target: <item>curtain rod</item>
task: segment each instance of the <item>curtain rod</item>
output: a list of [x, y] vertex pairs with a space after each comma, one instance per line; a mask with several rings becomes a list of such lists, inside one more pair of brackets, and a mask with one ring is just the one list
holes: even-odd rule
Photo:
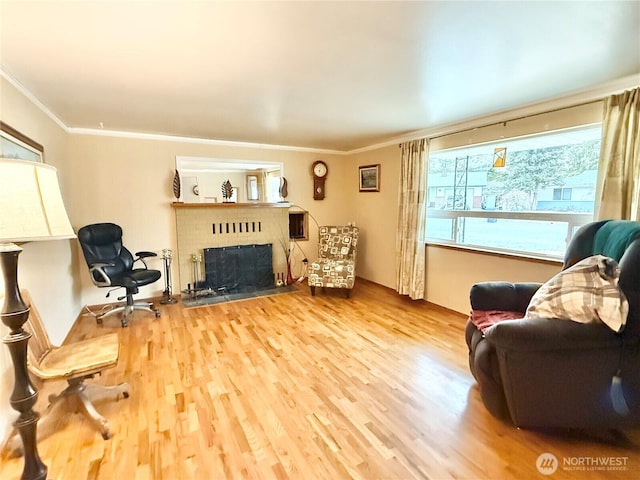
[[[430, 137], [426, 137], [430, 140], [441, 138], [451, 135], [454, 135], [466, 132], [498, 125], [502, 124], [506, 126], [506, 124], [512, 122], [537, 116], [583, 106], [602, 102], [605, 98], [600, 98], [579, 103], [540, 112], [511, 118], [507, 120], [503, 120], [490, 123], [479, 126], [466, 128], [463, 129], [437, 135]], [[397, 146], [401, 147], [402, 143]]]

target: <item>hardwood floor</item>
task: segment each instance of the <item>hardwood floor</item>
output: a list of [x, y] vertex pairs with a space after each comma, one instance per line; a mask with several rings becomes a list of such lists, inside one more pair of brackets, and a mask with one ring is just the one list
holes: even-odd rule
[[[185, 310], [181, 303], [161, 307], [161, 318], [137, 312], [127, 328], [121, 328], [118, 318], [107, 318], [101, 327], [90, 317], [83, 317], [70, 334], [71, 341], [115, 331], [120, 333], [121, 354], [118, 366], [92, 381], [104, 384], [130, 382], [130, 398], [97, 402], [97, 409], [108, 418], [114, 436], [106, 442], [80, 415], [71, 413], [41, 420], [41, 430], [45, 436], [38, 448], [52, 479], [222, 479], [226, 478], [277, 479], [515, 479], [546, 478], [536, 470], [536, 458], [549, 451], [560, 460], [589, 457], [623, 459], [625, 470], [563, 470], [562, 465], [549, 479], [638, 478], [640, 467], [640, 431], [627, 433], [627, 441], [595, 435], [525, 431], [495, 419], [485, 409], [467, 365], [467, 353], [463, 331], [465, 318], [422, 302], [399, 297], [395, 292], [359, 279], [350, 299], [337, 292], [310, 296], [307, 287], [293, 293]], [[1, 458], [1, 479], [20, 478], [22, 458]], [[43, 410], [48, 393], [63, 388], [59, 385], [46, 385], [39, 395]]]

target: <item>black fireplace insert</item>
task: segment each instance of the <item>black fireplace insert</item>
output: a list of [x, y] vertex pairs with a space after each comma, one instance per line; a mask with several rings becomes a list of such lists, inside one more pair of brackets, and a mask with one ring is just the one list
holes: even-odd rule
[[274, 276], [272, 260], [272, 244], [252, 244], [250, 245], [241, 245], [204, 249], [205, 277], [205, 284], [199, 287], [222, 293], [243, 293], [272, 288], [274, 287]]

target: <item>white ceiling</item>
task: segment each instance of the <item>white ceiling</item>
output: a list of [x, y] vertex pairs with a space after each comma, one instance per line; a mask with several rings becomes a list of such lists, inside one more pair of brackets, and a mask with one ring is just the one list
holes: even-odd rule
[[582, 91], [631, 75], [640, 76], [640, 1], [539, 1], [323, 2], [105, 1], [0, 1], [0, 58], [3, 74], [25, 88], [70, 129], [98, 129], [347, 151], [383, 142], [417, 131], [451, 124]]

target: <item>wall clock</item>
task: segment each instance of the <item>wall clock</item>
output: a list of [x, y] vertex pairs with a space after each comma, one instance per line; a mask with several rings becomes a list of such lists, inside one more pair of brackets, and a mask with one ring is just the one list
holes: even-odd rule
[[319, 160], [313, 163], [312, 168], [314, 180], [313, 184], [314, 192], [314, 200], [320, 200], [324, 199], [325, 195], [325, 182], [328, 172], [328, 167], [324, 161]]

